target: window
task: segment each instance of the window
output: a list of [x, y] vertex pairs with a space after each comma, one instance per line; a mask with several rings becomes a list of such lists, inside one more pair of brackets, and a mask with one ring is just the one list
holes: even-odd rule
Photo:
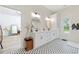
[[64, 32], [67, 33], [68, 33], [70, 29], [69, 28], [69, 20], [70, 19], [66, 18], [64, 20]]

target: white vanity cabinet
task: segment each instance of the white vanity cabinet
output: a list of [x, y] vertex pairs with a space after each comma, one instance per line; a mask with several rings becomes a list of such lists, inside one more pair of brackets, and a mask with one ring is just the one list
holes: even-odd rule
[[[45, 23], [44, 25], [41, 19], [42, 18], [34, 17], [33, 17], [31, 26], [33, 38], [33, 45], [34, 49], [39, 47], [57, 38], [58, 38], [59, 34], [58, 31], [57, 18], [57, 14], [53, 14], [53, 15], [48, 16], [50, 17], [45, 17], [45, 20], [42, 20], [46, 22]], [[34, 12], [34, 14], [35, 14], [35, 13]], [[37, 12], [37, 14], [38, 14], [38, 13]]]
[[49, 32], [39, 32], [33, 33], [34, 35], [34, 40], [33, 38], [34, 45], [34, 49], [43, 45], [57, 38], [58, 38], [58, 34], [57, 31], [52, 31], [54, 32], [47, 31]]

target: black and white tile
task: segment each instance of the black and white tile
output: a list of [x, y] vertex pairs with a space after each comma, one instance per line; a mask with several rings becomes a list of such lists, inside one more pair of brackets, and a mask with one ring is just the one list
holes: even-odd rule
[[[4, 51], [3, 54], [78, 54], [79, 49], [71, 46], [67, 44], [66, 45], [66, 41], [62, 41], [61, 39], [56, 39], [38, 48], [31, 50], [27, 52], [27, 51], [24, 50], [26, 49], [16, 49]], [[41, 43], [40, 42], [40, 44], [41, 44]]]

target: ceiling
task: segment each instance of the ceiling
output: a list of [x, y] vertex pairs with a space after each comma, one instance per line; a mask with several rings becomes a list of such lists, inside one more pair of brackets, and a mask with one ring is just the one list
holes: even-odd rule
[[20, 15], [22, 13], [19, 11], [15, 10], [4, 7], [0, 6], [0, 14], [5, 14], [16, 15]]
[[69, 5], [45, 5], [43, 6], [53, 11], [54, 12], [58, 11], [65, 8], [69, 7]]
[[[71, 5], [40, 5], [42, 6], [52, 11], [52, 12], [56, 12], [65, 8], [69, 7]], [[7, 6], [3, 6], [6, 7], [10, 7], [16, 9], [17, 8], [18, 9], [22, 9], [26, 7], [28, 5], [22, 6], [14, 6], [10, 5], [12, 6], [9, 5]]]

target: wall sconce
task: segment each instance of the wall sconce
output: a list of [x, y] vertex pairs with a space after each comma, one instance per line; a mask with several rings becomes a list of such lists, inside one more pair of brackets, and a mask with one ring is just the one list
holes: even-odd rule
[[46, 17], [45, 20], [53, 22], [55, 21], [55, 18], [51, 17]]
[[45, 19], [46, 21], [48, 30], [50, 30], [53, 25], [55, 22], [55, 18], [51, 17], [46, 17]]
[[47, 21], [51, 19], [48, 17], [46, 17], [45, 20], [47, 20]]
[[45, 19], [46, 21], [48, 30], [50, 30], [51, 26], [51, 22], [49, 17], [46, 17]]

